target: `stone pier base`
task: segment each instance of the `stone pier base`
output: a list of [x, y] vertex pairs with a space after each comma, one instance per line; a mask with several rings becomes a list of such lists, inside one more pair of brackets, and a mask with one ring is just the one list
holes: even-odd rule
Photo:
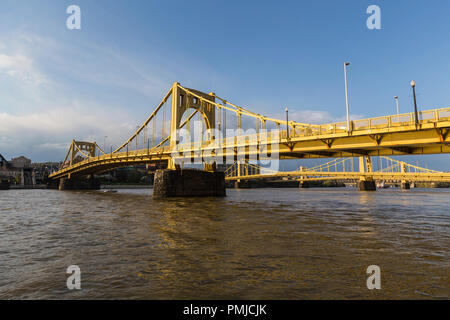
[[309, 181], [300, 181], [299, 184], [299, 188], [309, 188], [310, 186], [308, 182]]
[[87, 177], [73, 177], [69, 179], [67, 178], [61, 178], [59, 182], [59, 190], [99, 190], [100, 188], [100, 181], [97, 179], [91, 176]]
[[358, 190], [361, 191], [376, 191], [376, 185], [375, 181], [358, 181], [357, 184]]
[[410, 183], [408, 182], [402, 182], [401, 185], [401, 189], [405, 190], [409, 190], [410, 188]]
[[239, 181], [241, 182], [235, 181], [234, 184], [234, 188], [237, 189], [248, 189], [252, 187], [250, 183], [248, 182], [250, 181]]
[[153, 198], [178, 197], [201, 197], [205, 196], [218, 197], [222, 197], [226, 196], [225, 185], [225, 179], [224, 172], [209, 172], [191, 169], [175, 170], [164, 169], [155, 171], [153, 194]]

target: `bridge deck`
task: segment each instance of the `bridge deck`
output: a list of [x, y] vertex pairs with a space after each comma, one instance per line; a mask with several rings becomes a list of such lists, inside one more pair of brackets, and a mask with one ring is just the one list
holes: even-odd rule
[[179, 144], [174, 149], [167, 146], [123, 152], [116, 152], [95, 157], [91, 156], [84, 160], [61, 169], [49, 176], [53, 179], [77, 174], [82, 175], [101, 172], [120, 167], [139, 164], [169, 161], [169, 159], [188, 161], [194, 158], [199, 158], [207, 161], [213, 159], [225, 159], [231, 162], [240, 159], [251, 159], [260, 160], [278, 153], [280, 159], [321, 158], [415, 154], [433, 154], [450, 153], [450, 107], [419, 112], [418, 124], [415, 123], [414, 113], [357, 120], [351, 122], [351, 132], [347, 131], [346, 123], [342, 122], [322, 125], [316, 125], [293, 127], [288, 136], [287, 130], [280, 130], [266, 134], [262, 133], [230, 137], [197, 143]]

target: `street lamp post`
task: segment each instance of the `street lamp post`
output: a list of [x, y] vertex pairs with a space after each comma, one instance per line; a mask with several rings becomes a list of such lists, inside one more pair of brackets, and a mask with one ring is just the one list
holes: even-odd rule
[[414, 105], [414, 109], [415, 121], [416, 127], [419, 123], [417, 107], [416, 97], [415, 88], [416, 84], [414, 80], [412, 80], [411, 83], [410, 83], [413, 90]]
[[287, 139], [289, 139], [289, 126], [288, 121], [289, 123], [288, 114], [288, 110], [287, 106], [285, 110], [286, 114], [286, 121], [287, 135]]
[[346, 105], [347, 124], [347, 131], [350, 132], [351, 130], [350, 126], [349, 107], [348, 89], [347, 74], [347, 66], [351, 65], [350, 64], [349, 62], [345, 62], [344, 65], [345, 84]]
[[394, 98], [396, 102], [397, 115], [399, 115], [399, 103], [398, 96], [395, 96]]

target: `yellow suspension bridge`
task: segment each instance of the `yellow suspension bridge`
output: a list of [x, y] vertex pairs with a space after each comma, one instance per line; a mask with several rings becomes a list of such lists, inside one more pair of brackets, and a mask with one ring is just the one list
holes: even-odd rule
[[[85, 142], [73, 140], [62, 166], [58, 171], [50, 175], [51, 179], [67, 178], [97, 174], [116, 168], [133, 165], [155, 163], [166, 164], [168, 169], [176, 169], [199, 158], [206, 171], [214, 171], [217, 163], [247, 162], [254, 160], [272, 159], [275, 155], [278, 159], [332, 158], [360, 157], [366, 163], [364, 171], [352, 174], [360, 179], [375, 177], [384, 178], [395, 173], [372, 172], [370, 157], [375, 156], [384, 156], [450, 153], [450, 108], [443, 108], [397, 115], [392, 115], [351, 121], [317, 125], [270, 118], [236, 105], [212, 93], [206, 93], [184, 87], [175, 82], [152, 113], [130, 138], [117, 148], [109, 152], [102, 150], [96, 142]], [[193, 141], [185, 138], [183, 132], [192, 133], [192, 124], [196, 118], [202, 121], [200, 139]], [[350, 176], [349, 172], [336, 174]], [[302, 175], [308, 177], [310, 172]], [[290, 173], [276, 173], [281, 175]]]
[[325, 163], [310, 168], [300, 167], [296, 170], [292, 171], [278, 171], [255, 164], [247, 163], [236, 163], [226, 169], [225, 174], [225, 180], [235, 182], [264, 179], [280, 178], [298, 180], [300, 183], [309, 181], [328, 180], [355, 181], [371, 179], [385, 183], [402, 183], [402, 187], [408, 188], [410, 182], [446, 182], [450, 183], [450, 172], [443, 172], [417, 166], [385, 156], [380, 156], [377, 161], [378, 170], [371, 169], [367, 170], [367, 165], [372, 166], [372, 163], [364, 163], [368, 160], [360, 156], [358, 167], [360, 167], [355, 169], [354, 158], [337, 158]]

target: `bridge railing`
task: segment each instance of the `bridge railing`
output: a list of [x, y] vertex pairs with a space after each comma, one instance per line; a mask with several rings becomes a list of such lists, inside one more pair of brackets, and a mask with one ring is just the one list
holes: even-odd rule
[[[350, 121], [350, 132], [363, 131], [375, 129], [386, 129], [394, 127], [409, 126], [415, 124], [415, 113], [406, 113], [404, 114], [394, 115], [354, 120]], [[339, 122], [337, 123], [333, 123], [318, 125], [313, 125], [306, 127], [294, 128], [294, 130], [290, 131], [290, 135], [297, 137], [306, 136], [316, 136], [340, 133], [344, 133], [348, 131], [347, 124], [346, 122]], [[431, 123], [450, 120], [450, 108], [440, 108], [442, 109], [437, 109], [418, 112], [418, 120], [419, 124]], [[280, 132], [280, 138], [287, 138], [287, 132], [285, 129]]]
[[[266, 134], [258, 133], [230, 136], [219, 140], [209, 140], [189, 142], [178, 145], [179, 150], [199, 149], [211, 147], [214, 142], [216, 146], [226, 147], [245, 145], [248, 141], [263, 144], [278, 143], [280, 139], [287, 139], [287, 130], [282, 130], [276, 129]], [[386, 116], [355, 120], [351, 121], [351, 132], [365, 131], [376, 129], [385, 129], [406, 126], [410, 126], [415, 124], [415, 117], [414, 113], [407, 113], [396, 115]], [[289, 137], [310, 137], [344, 133], [348, 132], [347, 122], [338, 122], [326, 124], [305, 126], [290, 128]], [[418, 112], [418, 120], [420, 124], [435, 122], [446, 121], [450, 120], [450, 108], [444, 108]]]

